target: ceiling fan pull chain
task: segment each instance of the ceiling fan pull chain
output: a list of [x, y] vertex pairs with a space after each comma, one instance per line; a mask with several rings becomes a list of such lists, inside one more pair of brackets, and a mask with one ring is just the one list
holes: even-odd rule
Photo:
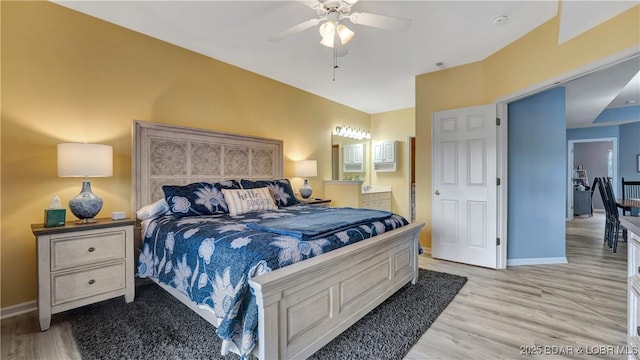
[[334, 46], [332, 50], [333, 50], [333, 82], [335, 82], [335, 77], [336, 69], [338, 69], [337, 56], [337, 50], [335, 46]]

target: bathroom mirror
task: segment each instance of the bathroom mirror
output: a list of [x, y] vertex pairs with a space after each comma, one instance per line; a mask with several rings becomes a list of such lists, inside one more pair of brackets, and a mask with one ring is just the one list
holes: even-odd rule
[[370, 157], [370, 140], [365, 139], [361, 140], [343, 137], [331, 134], [331, 138], [332, 176], [332, 180], [363, 180], [365, 185], [370, 183], [369, 179], [371, 158]]

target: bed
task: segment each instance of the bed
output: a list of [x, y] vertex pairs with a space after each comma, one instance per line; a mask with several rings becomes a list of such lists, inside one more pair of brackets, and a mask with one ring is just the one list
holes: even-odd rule
[[[245, 356], [252, 354], [261, 359], [307, 358], [407, 283], [416, 283], [418, 272], [418, 233], [424, 224], [409, 224], [401, 217], [383, 212], [367, 212], [350, 209], [319, 208], [303, 204], [288, 206], [250, 213], [205, 215], [195, 214], [175, 219], [175, 214], [160, 214], [141, 222], [136, 231], [136, 245], [141, 251], [137, 275], [150, 278], [217, 328], [215, 332], [223, 339], [221, 353], [232, 351]], [[182, 189], [193, 184], [223, 184], [227, 195], [241, 193], [236, 184], [256, 184], [283, 179], [283, 146], [282, 141], [137, 121], [133, 121], [133, 196], [134, 212], [164, 199], [168, 184]], [[321, 216], [340, 218], [354, 215], [356, 226], [319, 231], [323, 224], [313, 222]], [[198, 231], [197, 249], [193, 254], [184, 254], [172, 259], [174, 249], [194, 240]], [[240, 300], [211, 299], [213, 287], [228, 289], [229, 298]], [[270, 257], [258, 258], [251, 247], [268, 247], [274, 252]], [[299, 223], [310, 221], [306, 230], [287, 228], [293, 218]], [[243, 263], [244, 275], [228, 269], [234, 263]], [[209, 272], [204, 269], [226, 261], [226, 265]], [[291, 251], [292, 243], [304, 245], [304, 250]], [[213, 248], [223, 257], [212, 258]]]

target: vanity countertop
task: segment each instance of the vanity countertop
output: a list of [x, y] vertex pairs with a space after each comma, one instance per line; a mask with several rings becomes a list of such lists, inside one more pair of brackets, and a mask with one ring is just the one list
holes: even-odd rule
[[361, 185], [365, 182], [362, 180], [324, 180], [325, 184], [347, 185], [350, 185], [357, 184]]
[[377, 186], [363, 187], [362, 192], [362, 194], [378, 193], [385, 192], [390, 192], [392, 191], [391, 186], [387, 186], [375, 185]]

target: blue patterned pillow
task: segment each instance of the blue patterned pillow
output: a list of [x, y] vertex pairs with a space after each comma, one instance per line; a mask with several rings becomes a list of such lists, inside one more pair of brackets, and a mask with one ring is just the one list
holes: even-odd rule
[[235, 180], [230, 180], [214, 183], [200, 182], [182, 186], [174, 185], [168, 185], [162, 186], [166, 201], [170, 208], [172, 213], [176, 219], [189, 216], [207, 215], [224, 213], [228, 213], [228, 206], [223, 196], [222, 189], [240, 189], [240, 184]]
[[243, 189], [250, 189], [264, 187], [268, 187], [278, 207], [285, 207], [295, 205], [299, 203], [298, 199], [295, 196], [291, 185], [289, 179], [269, 180], [261, 180], [257, 181], [242, 179], [241, 184]]

